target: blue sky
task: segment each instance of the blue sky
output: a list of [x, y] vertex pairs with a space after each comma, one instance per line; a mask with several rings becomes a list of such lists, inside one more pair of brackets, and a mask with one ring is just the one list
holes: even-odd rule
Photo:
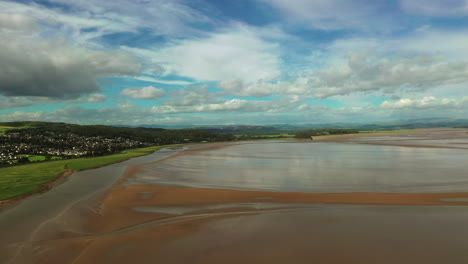
[[23, 1], [0, 1], [0, 121], [31, 120], [68, 122], [81, 124], [174, 125], [285, 124], [352, 122], [375, 122], [404, 119], [437, 117], [467, 118], [468, 109], [468, 0], [397, 0], [391, 1], [353, 0], [241, 0], [235, 1], [213, 0], [61, 0]]

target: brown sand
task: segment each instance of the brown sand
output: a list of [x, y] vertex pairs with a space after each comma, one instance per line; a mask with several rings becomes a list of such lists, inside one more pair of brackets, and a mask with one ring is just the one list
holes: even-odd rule
[[[468, 198], [468, 193], [408, 194], [368, 193], [286, 193], [147, 186], [116, 186], [104, 200], [102, 212], [91, 217], [89, 229], [91, 235], [74, 238], [44, 241], [37, 244], [43, 251], [34, 258], [37, 263], [128, 263], [134, 261], [141, 263], [279, 263], [308, 263], [313, 260], [323, 263], [395, 263], [395, 256], [416, 253], [400, 263], [440, 263], [440, 258], [432, 258], [417, 250], [404, 248], [404, 239], [412, 240], [415, 236], [424, 237], [425, 227], [415, 232], [421, 219], [414, 213], [405, 211], [400, 215], [390, 214], [387, 219], [384, 214], [369, 211], [369, 206], [357, 209], [359, 215], [352, 215], [343, 208], [325, 207], [322, 212], [313, 207], [320, 204], [426, 205], [468, 205], [468, 202], [450, 202], [441, 199], [454, 198]], [[141, 212], [134, 210], [143, 207], [166, 208], [194, 207], [193, 211], [180, 214]], [[266, 209], [233, 207], [208, 210], [202, 207], [208, 205], [246, 204], [247, 203], [274, 204]], [[376, 230], [389, 224], [384, 221], [395, 221], [399, 223], [389, 229], [377, 234]], [[398, 237], [387, 240], [380, 235]], [[457, 261], [464, 257], [455, 252]], [[438, 257], [448, 254], [444, 249]], [[398, 206], [395, 210], [412, 207]], [[447, 242], [445, 237], [437, 246]], [[392, 252], [399, 247], [401, 252]], [[430, 228], [437, 227], [437, 221]], [[301, 236], [302, 231], [308, 236]], [[454, 258], [447, 255], [445, 259]], [[335, 251], [341, 252], [336, 256]]]
[[[99, 213], [89, 213], [88, 226], [81, 236], [63, 237], [36, 242], [28, 263], [234, 263], [464, 263], [468, 263], [468, 246], [465, 242], [468, 236], [465, 226], [468, 215], [464, 206], [468, 206], [468, 193], [288, 193], [134, 185], [124, 186], [126, 177], [131, 177], [143, 164], [128, 168], [126, 176], [103, 197]], [[396, 133], [334, 136], [322, 137], [318, 140], [331, 141], [347, 140], [364, 136], [396, 136]], [[442, 130], [419, 130], [410, 133], [426, 134], [435, 132], [444, 134]], [[465, 137], [459, 130], [444, 138]], [[379, 144], [366, 141], [360, 143]], [[15, 263], [21, 263], [22, 257]], [[187, 155], [183, 152], [177, 155]]]
[[[449, 201], [453, 198], [468, 198], [468, 193], [293, 193], [271, 192], [245, 191], [210, 189], [174, 187], [168, 187], [136, 185], [132, 186], [116, 186], [103, 201], [103, 208], [100, 215], [94, 215], [90, 229], [95, 233], [109, 232], [149, 221], [168, 217], [168, 214], [140, 212], [131, 209], [137, 207], [181, 207], [243, 203], [286, 204], [283, 206], [288, 208], [288, 204], [355, 204], [378, 205], [461, 205], [468, 206], [468, 201]], [[142, 194], [153, 193], [152, 197], [142, 200]], [[194, 210], [191, 214], [199, 214], [201, 210]], [[224, 212], [232, 210], [221, 209], [212, 211], [220, 211]]]

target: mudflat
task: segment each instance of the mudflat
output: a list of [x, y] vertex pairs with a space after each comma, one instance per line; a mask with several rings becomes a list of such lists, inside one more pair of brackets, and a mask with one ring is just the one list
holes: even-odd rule
[[[78, 195], [57, 210], [41, 218], [37, 215], [26, 221], [32, 210], [28, 203], [40, 203], [42, 195], [53, 194], [54, 190], [28, 198], [19, 205], [0, 212], [0, 226], [2, 234], [13, 237], [25, 233], [25, 239], [0, 239], [1, 261], [8, 263], [296, 263], [468, 263], [468, 231], [465, 226], [468, 219], [468, 179], [464, 170], [464, 161], [468, 160], [468, 135], [462, 129], [431, 129], [399, 133], [317, 138], [313, 141], [269, 141], [195, 145], [161, 155], [143, 157], [88, 172], [89, 180], [105, 173], [115, 173], [94, 195]], [[66, 182], [58, 186], [65, 190], [74, 186]], [[45, 198], [44, 208], [52, 203]], [[19, 211], [13, 218], [11, 210]]]

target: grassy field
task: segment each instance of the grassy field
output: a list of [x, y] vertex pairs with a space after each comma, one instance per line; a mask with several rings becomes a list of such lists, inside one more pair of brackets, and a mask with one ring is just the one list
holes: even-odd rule
[[[22, 157], [28, 157], [29, 161], [33, 162], [38, 161], [44, 161], [46, 160], [46, 156], [40, 155], [30, 155], [25, 154], [21, 155], [18, 156]], [[60, 160], [63, 159], [59, 156], [53, 156], [52, 155], [51, 160]]]
[[124, 153], [98, 157], [84, 158], [36, 163], [10, 167], [0, 168], [0, 200], [4, 200], [12, 198], [35, 191], [42, 189], [45, 184], [57, 178], [68, 169], [80, 170], [93, 168], [125, 160], [134, 157], [149, 154], [169, 145], [165, 146], [157, 146], [145, 148], [127, 150]]
[[0, 126], [0, 135], [4, 135], [6, 133], [4, 132], [10, 129], [14, 129], [14, 127], [2, 126]]
[[0, 127], [0, 135], [4, 135], [5, 133], [5, 131], [13, 129], [19, 129], [30, 128], [29, 126], [17, 127], [1, 126]]

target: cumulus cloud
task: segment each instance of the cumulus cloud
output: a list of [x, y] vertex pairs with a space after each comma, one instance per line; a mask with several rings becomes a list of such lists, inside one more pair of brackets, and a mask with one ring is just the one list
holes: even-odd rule
[[100, 51], [71, 46], [66, 42], [59, 39], [45, 40], [31, 35], [18, 32], [0, 31], [0, 39], [9, 40], [0, 42], [0, 94], [7, 96], [41, 96], [57, 98], [76, 98], [84, 94], [100, 91], [100, 87], [96, 82], [97, 78], [119, 75], [134, 75], [139, 73], [140, 65], [133, 57], [124, 52], [112, 51]]
[[249, 81], [264, 79], [268, 80], [277, 78], [280, 74], [280, 62], [279, 55], [280, 51], [278, 46], [262, 39], [257, 35], [255, 31], [247, 27], [240, 26], [236, 27], [223, 32], [210, 34], [207, 38], [190, 39], [178, 41], [167, 47], [153, 52], [153, 62], [162, 64], [168, 73], [173, 73], [198, 80], [209, 81], [215, 81], [229, 79], [239, 79]]
[[437, 97], [431, 96], [427, 96], [422, 98], [404, 98], [394, 101], [385, 101], [380, 105], [379, 109], [385, 112], [390, 116], [394, 118], [422, 118], [433, 117], [456, 118], [461, 118], [465, 119], [468, 114], [468, 97], [452, 98]]
[[264, 112], [287, 112], [300, 111], [304, 110], [301, 100], [294, 96], [284, 96], [286, 97], [277, 98], [271, 101], [249, 100], [234, 98], [236, 99], [220, 99], [220, 102], [214, 103], [206, 103], [206, 102], [193, 105], [165, 105], [152, 107], [150, 111], [153, 113], [162, 114], [198, 113], [207, 113], [211, 114], [216, 113], [230, 113], [234, 112], [241, 113]]
[[271, 82], [260, 80], [256, 82], [245, 82], [241, 80], [237, 79], [231, 80], [226, 80], [218, 82], [217, 87], [221, 89], [228, 94], [232, 94], [245, 97], [251, 96], [256, 97], [263, 97], [268, 96], [274, 94], [287, 94], [304, 95], [308, 93], [307, 86], [298, 79], [294, 78], [286, 81], [281, 81]]
[[93, 95], [89, 95], [87, 99], [87, 102], [93, 103], [97, 103], [104, 102], [107, 100], [107, 96], [102, 94], [91, 94]]
[[[199, 112], [184, 112], [180, 107], [170, 112], [171, 106], [161, 106], [161, 108], [141, 108], [126, 104], [108, 108], [98, 109], [89, 109], [79, 106], [69, 106], [49, 112], [34, 112], [18, 111], [0, 116], [0, 121], [16, 121], [21, 120], [65, 122], [83, 124], [120, 124], [133, 125], [150, 124], [173, 125], [229, 124], [270, 124], [286, 121], [290, 123], [319, 122], [329, 122], [348, 121], [352, 118], [360, 117], [362, 119], [370, 118], [374, 120], [381, 120], [382, 116], [378, 111], [372, 111], [366, 108], [340, 108], [336, 109], [320, 106], [310, 106], [304, 107], [303, 103], [297, 102], [292, 98], [284, 98], [284, 100], [273, 102], [249, 102], [245, 100], [233, 99], [221, 104], [210, 104], [203, 106], [197, 106]], [[274, 104], [280, 104], [279, 109]], [[251, 108], [250, 112], [245, 108]], [[163, 107], [166, 111], [161, 111]]]
[[246, 83], [235, 81], [219, 82], [218, 87], [228, 92], [241, 96], [263, 96], [271, 94], [298, 94], [320, 98], [325, 98], [340, 95], [346, 95], [361, 92], [376, 92], [391, 94], [402, 91], [422, 91], [443, 85], [468, 82], [468, 62], [460, 61], [450, 61], [441, 57], [424, 54], [394, 54], [390, 56], [377, 53], [350, 53], [343, 62], [334, 64], [328, 67], [305, 71], [297, 77], [281, 82], [268, 82]]
[[153, 87], [154, 86], [149, 86], [147, 87], [140, 87], [128, 88], [121, 91], [120, 95], [131, 98], [138, 99], [157, 99], [164, 96], [166, 92], [162, 89]]
[[381, 108], [386, 109], [416, 109], [437, 108], [443, 108], [441, 109], [463, 107], [468, 108], [468, 97], [458, 98], [460, 99], [446, 98], [437, 98], [432, 96], [428, 96], [420, 99], [403, 98], [396, 101], [384, 101], [380, 106]]
[[163, 102], [164, 105], [177, 106], [188, 106], [201, 104], [214, 103], [219, 103], [224, 102], [227, 100], [222, 98], [218, 97], [216, 93], [210, 92], [207, 85], [202, 85], [198, 86], [188, 86], [187, 88], [174, 91], [170, 93], [170, 97]]
[[312, 94], [318, 98], [324, 98], [335, 95], [342, 95], [362, 91], [381, 91], [385, 93], [393, 93], [399, 89], [414, 90], [426, 90], [444, 84], [460, 83], [468, 81], [468, 62], [456, 62], [448, 61], [442, 58], [428, 55], [400, 55], [388, 56], [382, 59], [377, 56], [370, 56], [369, 54], [355, 53], [349, 56], [344, 64], [324, 69], [313, 71], [304, 75], [307, 79], [307, 84], [311, 89]]
[[5, 30], [24, 31], [31, 32], [35, 27], [35, 23], [33, 19], [27, 16], [20, 14], [4, 13], [0, 13], [0, 30]]
[[429, 16], [463, 16], [468, 14], [468, 0], [400, 0], [400, 5], [403, 10], [408, 13], [413, 14]]

